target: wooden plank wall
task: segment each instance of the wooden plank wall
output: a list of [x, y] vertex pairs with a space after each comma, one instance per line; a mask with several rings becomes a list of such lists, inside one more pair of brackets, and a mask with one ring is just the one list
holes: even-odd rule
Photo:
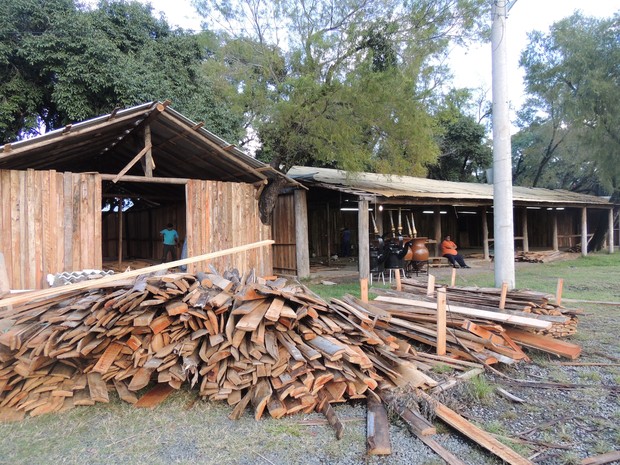
[[[195, 256], [269, 239], [271, 239], [271, 226], [264, 225], [260, 220], [258, 202], [255, 198], [256, 189], [251, 184], [230, 183], [215, 181], [190, 180], [186, 185], [187, 245], [188, 256]], [[201, 262], [188, 265], [188, 271], [192, 273], [208, 269], [210, 263], [220, 272], [235, 268], [241, 273], [254, 269], [258, 276], [270, 276], [273, 272], [271, 247], [261, 247], [244, 252], [214, 259], [209, 262]]]
[[11, 289], [38, 289], [47, 287], [47, 274], [86, 269], [101, 269], [101, 178], [95, 174], [59, 173], [55, 171], [33, 171], [0, 170], [0, 250], [4, 255]]
[[273, 246], [273, 267], [275, 273], [297, 275], [296, 250], [295, 218], [294, 207], [294, 196], [291, 192], [290, 194], [279, 195], [273, 215], [273, 238], [275, 242]]

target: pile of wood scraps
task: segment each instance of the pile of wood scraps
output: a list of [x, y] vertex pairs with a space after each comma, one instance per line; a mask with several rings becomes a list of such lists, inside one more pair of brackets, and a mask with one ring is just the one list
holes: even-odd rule
[[[556, 337], [565, 337], [575, 334], [577, 330], [578, 317], [584, 313], [579, 309], [569, 309], [552, 302], [554, 295], [528, 290], [509, 290], [502, 295], [502, 289], [492, 288], [466, 287], [452, 286], [446, 289], [448, 301], [452, 304], [472, 309], [487, 310], [499, 313], [525, 316], [551, 322], [551, 326], [544, 328], [532, 328], [536, 333]], [[429, 292], [427, 283], [411, 279], [402, 279], [402, 290], [408, 294], [415, 295], [417, 299], [434, 301], [434, 294], [440, 286], [436, 286]]]
[[557, 250], [548, 250], [544, 251], [539, 251], [535, 252], [531, 251], [527, 252], [519, 252], [515, 254], [515, 261], [518, 262], [541, 263], [548, 263], [559, 260], [564, 260], [573, 257], [569, 250], [569, 252], [564, 252]]
[[[483, 363], [528, 361], [516, 338], [496, 322], [482, 322], [461, 315], [450, 319], [447, 338], [450, 349], [447, 355], [426, 354], [412, 345], [420, 343], [431, 350], [438, 338], [433, 307], [376, 301], [367, 304], [350, 295], [327, 303], [300, 284], [280, 278], [260, 279], [251, 274], [225, 273], [212, 273], [157, 273], [126, 280], [122, 274], [99, 286], [95, 283], [68, 285], [53, 292], [43, 291], [8, 307], [8, 300], [0, 300], [0, 420], [58, 412], [77, 406], [109, 401], [109, 390], [117, 391], [119, 398], [140, 407], [155, 407], [176, 389], [193, 387], [203, 399], [226, 401], [231, 407], [230, 417], [236, 419], [249, 409], [257, 420], [266, 414], [276, 418], [299, 412], [322, 411], [340, 438], [344, 427], [330, 405], [352, 399], [367, 398], [373, 426], [369, 431], [369, 454], [389, 453], [389, 437], [386, 445], [387, 419], [380, 413], [384, 404], [392, 406], [425, 443], [438, 452], [442, 448], [429, 437], [435, 429], [417, 410], [402, 406], [395, 389], [416, 390], [418, 396], [426, 396], [483, 371]], [[510, 463], [521, 463], [519, 455], [472, 427], [483, 446]], [[444, 380], [435, 373], [437, 364], [450, 367], [455, 376]], [[467, 421], [454, 412], [445, 415], [462, 426]], [[434, 399], [440, 411], [450, 411]]]

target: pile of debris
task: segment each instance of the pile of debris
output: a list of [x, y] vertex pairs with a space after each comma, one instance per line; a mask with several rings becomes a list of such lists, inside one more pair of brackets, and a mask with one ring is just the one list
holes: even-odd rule
[[515, 255], [515, 261], [518, 262], [541, 263], [549, 263], [554, 261], [563, 260], [571, 258], [574, 253], [570, 252], [580, 252], [580, 246], [578, 250], [568, 250], [567, 252], [563, 252], [558, 250], [554, 250], [531, 252], [520, 252]]
[[[20, 418], [26, 413], [34, 416], [109, 400], [108, 389], [115, 389], [120, 398], [139, 407], [153, 407], [181, 386], [197, 387], [199, 395], [209, 400], [223, 400], [233, 407], [230, 418], [239, 418], [249, 407], [257, 420], [267, 411], [274, 419], [297, 412], [322, 411], [340, 436], [343, 428], [330, 404], [358, 398], [367, 398], [374, 421], [386, 423], [370, 430], [369, 453], [390, 453], [379, 433], [387, 431], [387, 419], [381, 420], [381, 402], [392, 406], [420, 437], [434, 433], [434, 428], [419, 412], [401, 405], [392, 387], [412, 389], [423, 399], [446, 384], [435, 379], [434, 365], [449, 365], [461, 378], [482, 372], [483, 364], [508, 363], [528, 359], [519, 344], [535, 346], [527, 337], [542, 338], [527, 330], [533, 326], [551, 326], [539, 316], [509, 317], [510, 330], [485, 316], [451, 316], [448, 331], [449, 355], [434, 355], [415, 350], [412, 340], [434, 347], [438, 338], [432, 302], [396, 302], [397, 297], [384, 297], [367, 304], [349, 295], [328, 304], [304, 286], [281, 278], [263, 279], [233, 272], [222, 275], [211, 273], [171, 273], [144, 275], [130, 280], [118, 275], [113, 282], [98, 286], [96, 280], [76, 290], [75, 285], [41, 291], [11, 308], [6, 306], [10, 299], [0, 300], [0, 419]], [[485, 447], [512, 464], [523, 458], [433, 399], [437, 415], [466, 434], [484, 438]]]

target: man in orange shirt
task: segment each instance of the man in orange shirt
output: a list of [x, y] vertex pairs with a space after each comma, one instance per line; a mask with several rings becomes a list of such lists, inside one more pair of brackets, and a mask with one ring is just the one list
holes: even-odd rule
[[446, 235], [444, 239], [441, 244], [442, 255], [447, 258], [452, 266], [456, 268], [471, 268], [465, 262], [463, 256], [458, 253], [456, 244], [452, 241], [450, 235]]

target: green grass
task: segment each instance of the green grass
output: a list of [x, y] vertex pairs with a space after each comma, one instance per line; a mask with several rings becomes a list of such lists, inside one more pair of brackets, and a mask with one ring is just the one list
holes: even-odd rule
[[[358, 282], [348, 283], [331, 285], [315, 284], [309, 284], [306, 286], [328, 302], [332, 298], [340, 299], [344, 294], [350, 294], [356, 297], [360, 298], [360, 286]], [[389, 288], [389, 285], [378, 284], [374, 283], [372, 287], [383, 288]], [[369, 299], [373, 299], [377, 296], [372, 293], [369, 293]]]
[[[605, 252], [597, 252], [576, 259], [540, 264], [525, 264], [528, 266], [516, 266], [515, 277], [517, 289], [529, 289], [552, 294], [556, 293], [558, 279], [562, 278], [564, 282], [562, 297], [573, 299], [603, 301], [620, 301], [620, 295], [617, 284], [620, 280], [620, 253], [609, 254]], [[494, 272], [490, 270], [470, 276], [468, 280], [468, 285], [476, 285], [480, 287], [494, 287]]]

